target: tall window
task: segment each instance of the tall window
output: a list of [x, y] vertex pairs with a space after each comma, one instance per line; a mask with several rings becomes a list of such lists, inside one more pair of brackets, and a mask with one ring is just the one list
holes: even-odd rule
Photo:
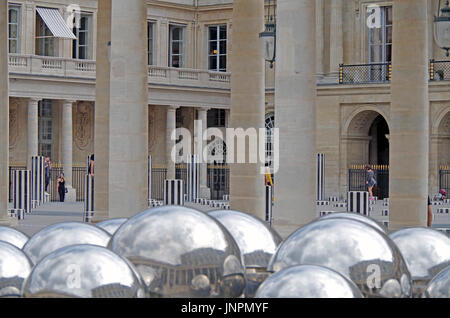
[[73, 41], [73, 59], [92, 59], [92, 54], [91, 45], [92, 15], [82, 13], [74, 17], [74, 25], [73, 32], [76, 37]]
[[177, 25], [170, 25], [169, 31], [170, 35], [169, 46], [169, 67], [184, 68], [184, 39], [185, 27]]
[[213, 71], [217, 71], [226, 72], [227, 54], [227, 25], [219, 25], [215, 26], [208, 26], [208, 69]]
[[38, 136], [39, 140], [39, 154], [42, 156], [48, 156], [52, 158], [53, 131], [53, 123], [52, 100], [42, 100], [39, 104], [39, 132]]
[[20, 6], [11, 6], [13, 5], [9, 6], [8, 17], [8, 24], [9, 30], [8, 34], [9, 46], [9, 53], [20, 53], [19, 46], [20, 21]]
[[57, 46], [57, 40], [54, 36], [41, 17], [37, 12], [36, 14], [36, 51], [36, 55], [47, 56], [54, 56], [57, 51], [56, 44]]
[[375, 27], [371, 28], [368, 28], [368, 32], [369, 50], [368, 49], [370, 63], [382, 63], [391, 62], [392, 50], [392, 6], [380, 6], [381, 21], [380, 28]]
[[268, 114], [267, 114], [265, 119], [266, 135], [266, 162], [272, 165], [272, 160], [274, 139], [275, 119], [275, 115], [274, 113], [270, 113]]
[[226, 125], [226, 114], [225, 110], [221, 109], [212, 109], [208, 111], [207, 116], [207, 126], [210, 127], [225, 127]]
[[154, 48], [154, 40], [153, 42], [154, 36], [154, 27], [155, 23], [153, 22], [149, 22], [147, 23], [148, 37], [148, 65], [154, 65], [154, 58], [153, 54]]

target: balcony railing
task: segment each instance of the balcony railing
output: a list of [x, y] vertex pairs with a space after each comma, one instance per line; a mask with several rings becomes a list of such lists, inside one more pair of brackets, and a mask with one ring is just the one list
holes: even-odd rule
[[450, 60], [446, 61], [442, 61], [430, 60], [430, 80], [433, 81], [439, 81], [450, 80]]
[[369, 64], [349, 65], [341, 64], [339, 70], [339, 84], [355, 84], [378, 83], [388, 83], [391, 81], [392, 67], [391, 63], [373, 63]]
[[[31, 75], [51, 75], [65, 77], [70, 77], [92, 79], [96, 79], [96, 62], [91, 60], [81, 60], [31, 55], [27, 55], [9, 54], [9, 71], [13, 73]], [[149, 84], [161, 84], [225, 89], [230, 89], [230, 84], [231, 74], [223, 72], [212, 72], [207, 70], [191, 69], [185, 69], [155, 66], [148, 66], [148, 72], [147, 72]]]

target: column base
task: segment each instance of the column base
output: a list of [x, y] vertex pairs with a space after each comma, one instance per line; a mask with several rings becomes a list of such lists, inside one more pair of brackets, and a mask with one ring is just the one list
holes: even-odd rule
[[96, 211], [98, 212], [94, 212], [94, 214], [92, 218], [90, 223], [94, 224], [102, 222], [110, 219], [108, 213], [103, 213]]
[[204, 186], [200, 186], [200, 198], [209, 199], [211, 198], [211, 192], [210, 188]]
[[18, 222], [17, 218], [15, 218], [7, 216], [0, 216], [0, 226], [11, 227], [13, 228], [18, 226]]

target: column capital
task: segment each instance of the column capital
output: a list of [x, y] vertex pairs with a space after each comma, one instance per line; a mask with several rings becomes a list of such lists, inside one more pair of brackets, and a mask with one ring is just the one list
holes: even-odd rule
[[42, 98], [38, 98], [33, 97], [29, 98], [28, 99], [29, 104], [31, 103], [35, 104], [33, 103], [39, 103], [37, 102], [42, 101]]
[[173, 105], [169, 105], [167, 108], [168, 112], [169, 110], [174, 111], [175, 111], [181, 107], [179, 106]]
[[62, 100], [63, 105], [68, 105], [73, 106], [73, 104], [77, 102], [76, 100]]
[[212, 109], [211, 107], [199, 107], [198, 106], [197, 111], [205, 111], [206, 112]]

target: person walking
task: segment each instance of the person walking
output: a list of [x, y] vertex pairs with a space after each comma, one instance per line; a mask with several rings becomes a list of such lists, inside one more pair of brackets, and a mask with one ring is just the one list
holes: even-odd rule
[[60, 200], [60, 202], [64, 202], [66, 190], [65, 184], [65, 180], [64, 173], [61, 173], [57, 181], [57, 189], [59, 194]]
[[372, 170], [370, 165], [366, 165], [366, 167], [365, 168], [367, 173], [366, 184], [369, 194], [369, 200], [374, 200], [373, 193], [373, 188], [377, 183], [374, 176], [374, 171]]

